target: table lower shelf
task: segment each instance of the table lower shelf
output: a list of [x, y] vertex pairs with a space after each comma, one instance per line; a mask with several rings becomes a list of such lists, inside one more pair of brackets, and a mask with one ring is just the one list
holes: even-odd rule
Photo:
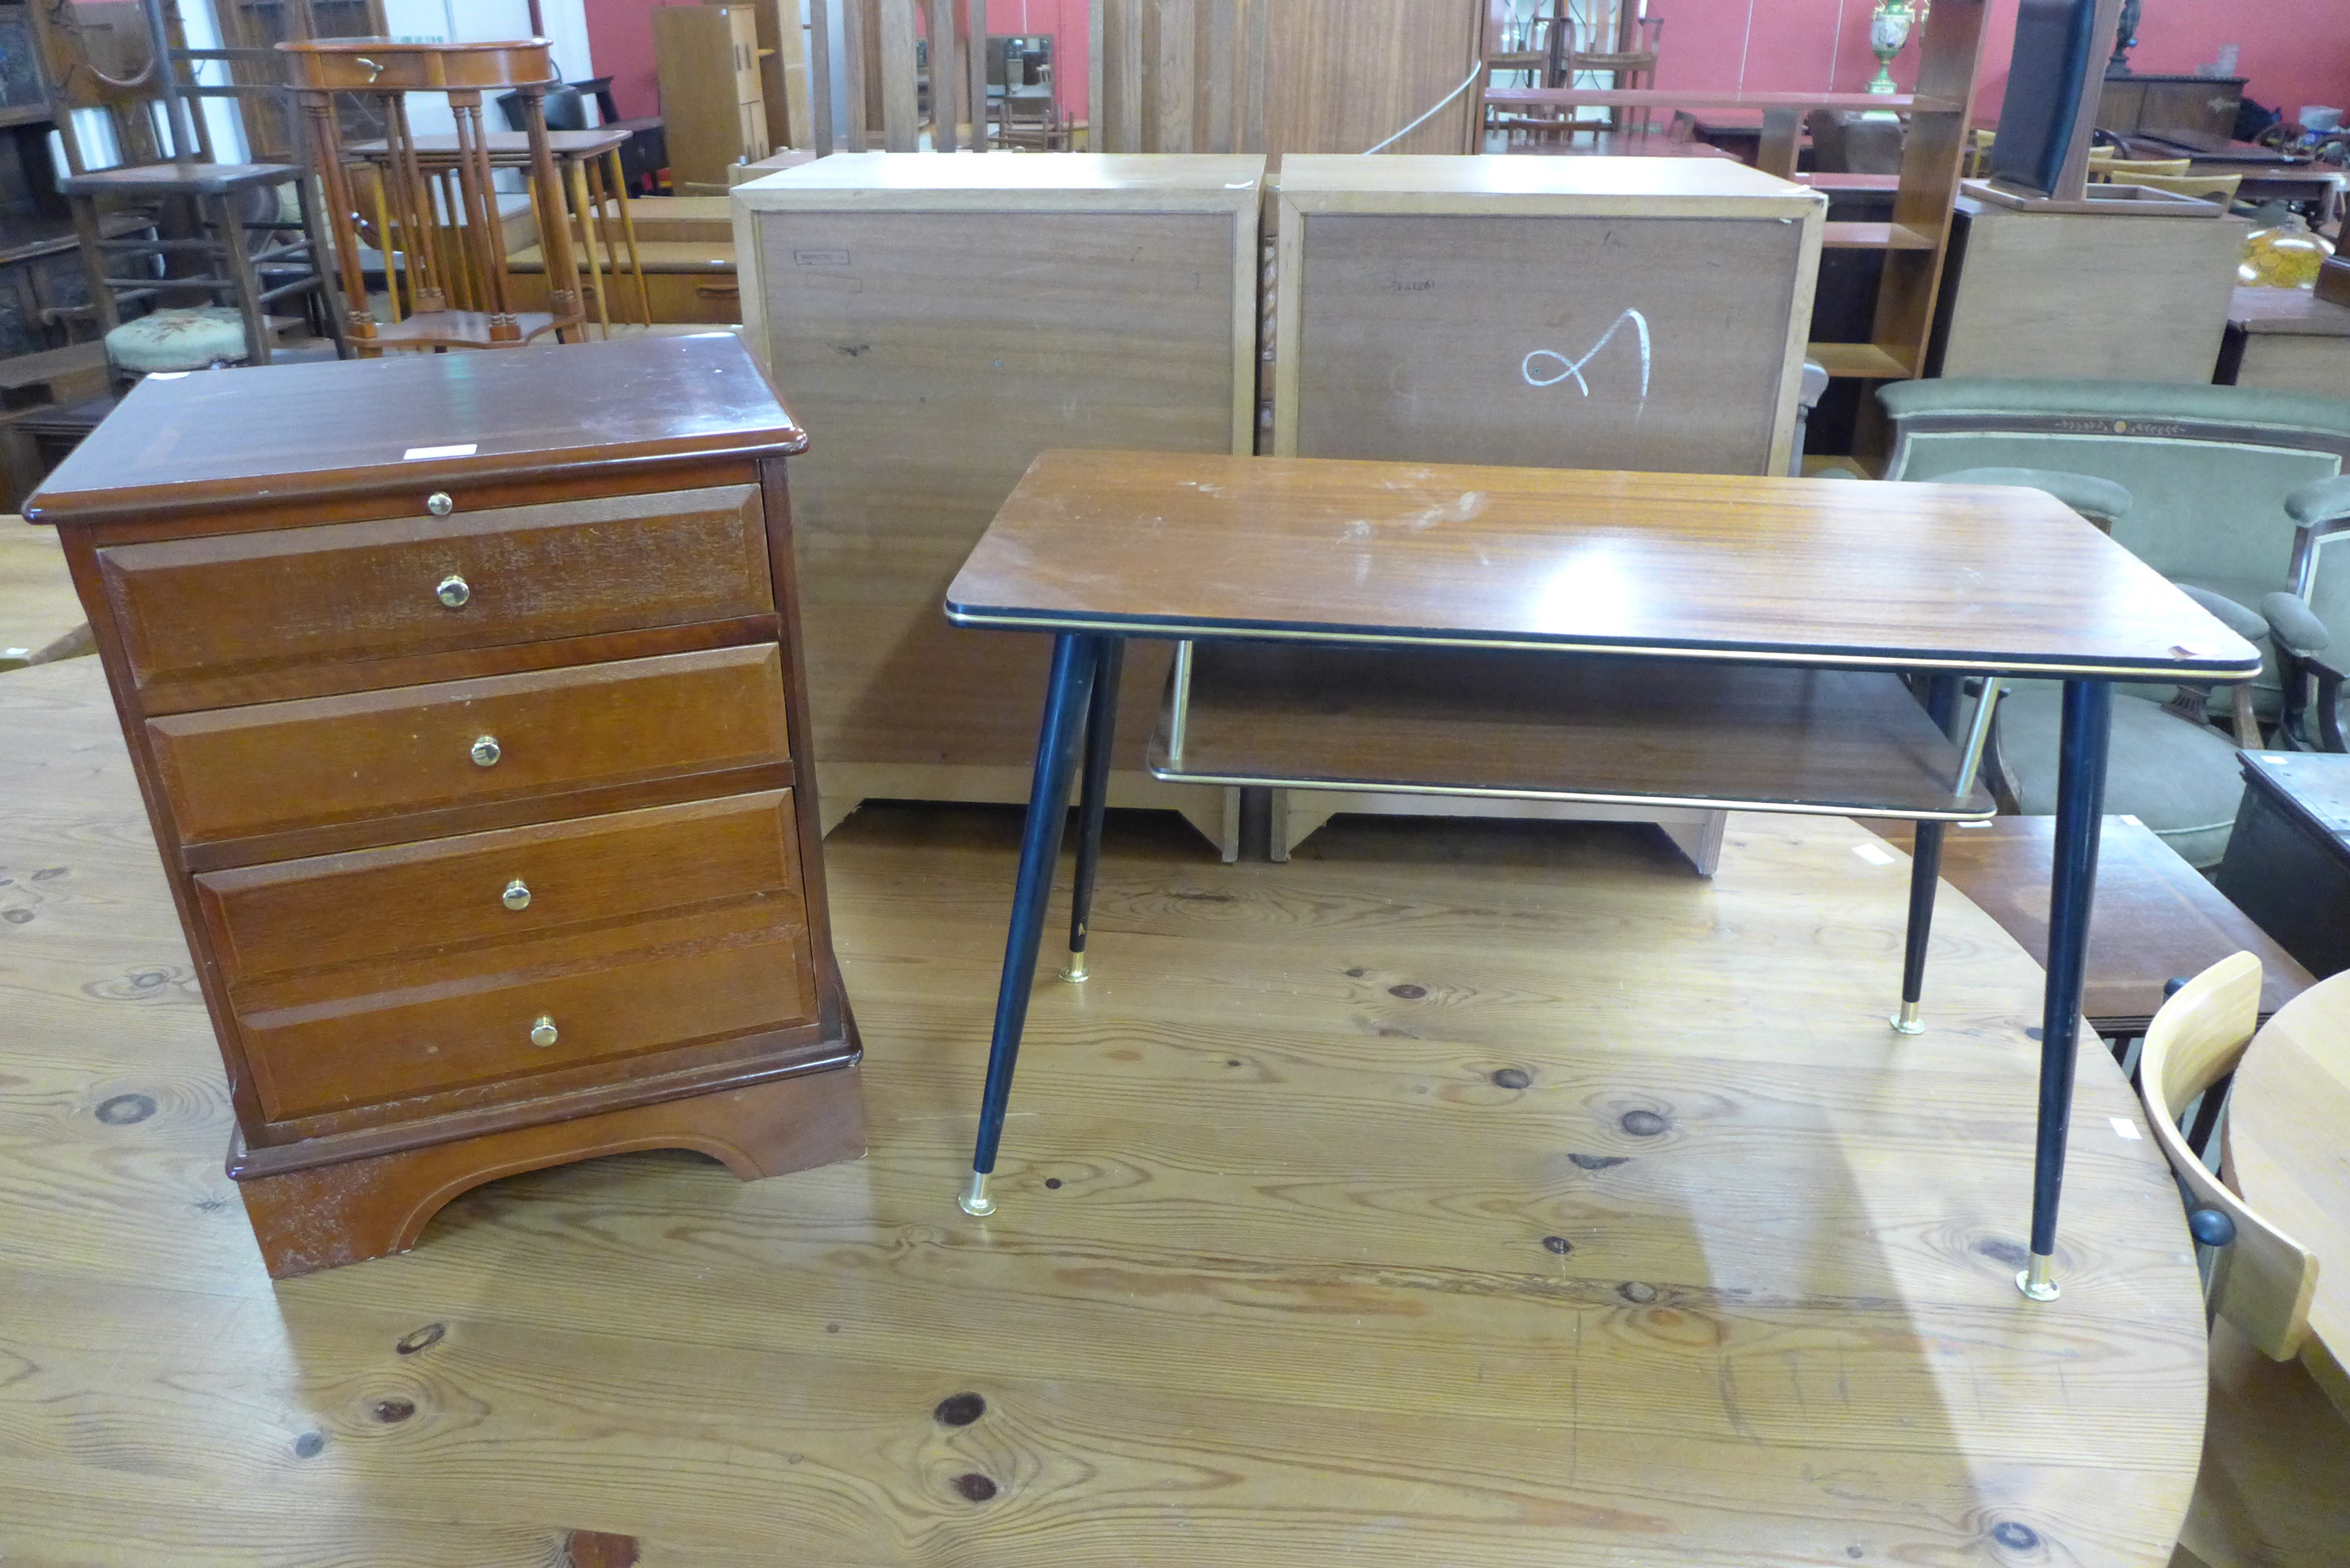
[[[1962, 757], [1892, 672], [1494, 650], [1206, 643], [1195, 647], [1188, 689], [1174, 681], [1149, 753], [1150, 772], [1169, 782], [1700, 806], [1946, 821], [1989, 818], [1995, 805], [1981, 784], [1956, 794]], [[1170, 754], [1180, 703], [1180, 754]]]

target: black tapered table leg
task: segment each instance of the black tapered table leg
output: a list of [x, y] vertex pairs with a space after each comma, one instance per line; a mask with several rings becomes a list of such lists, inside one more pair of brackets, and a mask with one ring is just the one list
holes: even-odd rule
[[[1907, 1034], [1921, 1034], [1920, 1003], [1946, 827], [1944, 823], [1921, 821], [1914, 824], [1913, 866], [1907, 926], [1900, 1012], [1889, 1022], [1898, 1032]], [[1926, 705], [1929, 716], [1945, 734], [1954, 736], [1960, 680], [1956, 674], [1935, 674], [1929, 679]]]
[[2017, 1276], [2020, 1288], [2033, 1300], [2054, 1300], [2059, 1293], [2052, 1270], [2074, 1083], [2089, 925], [2098, 852], [2111, 718], [2111, 687], [2105, 681], [2073, 680], [2064, 685], [2038, 1102], [2038, 1123], [2029, 1267]]
[[994, 1209], [985, 1189], [996, 1158], [1064, 831], [1078, 734], [1096, 680], [1103, 639], [1085, 634], [1061, 633], [1055, 638], [992, 1039], [971, 1184], [959, 1201], [967, 1213], [984, 1216]]
[[1087, 716], [1082, 771], [1080, 828], [1072, 906], [1067, 963], [1060, 972], [1063, 980], [1080, 983], [1088, 977], [1086, 954], [1090, 907], [1099, 855], [1122, 668], [1124, 639], [1103, 637]]

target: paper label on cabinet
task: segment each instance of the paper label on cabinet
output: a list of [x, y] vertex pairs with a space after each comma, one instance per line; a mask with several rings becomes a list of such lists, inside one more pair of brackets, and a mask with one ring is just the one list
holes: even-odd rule
[[478, 442], [406, 449], [402, 461], [422, 461], [471, 456], [476, 454]]

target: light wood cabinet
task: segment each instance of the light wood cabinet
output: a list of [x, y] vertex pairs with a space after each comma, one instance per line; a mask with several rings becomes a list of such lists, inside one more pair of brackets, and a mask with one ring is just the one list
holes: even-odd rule
[[691, 185], [726, 186], [728, 166], [765, 158], [771, 151], [762, 74], [757, 9], [753, 4], [658, 6], [652, 12], [662, 113], [672, 183], [681, 188]]
[[606, 1153], [671, 1145], [713, 1154], [747, 1179], [861, 1153], [857, 1037], [830, 947], [816, 834], [783, 464], [806, 441], [733, 337], [589, 343], [546, 356], [409, 356], [145, 381], [30, 501], [28, 515], [58, 525], [102, 654], [223, 1054], [239, 1125], [229, 1162], [273, 1276], [403, 1251], [447, 1199], [492, 1177]]
[[[1249, 454], [1253, 444], [1256, 283], [1263, 158], [1252, 156], [945, 156], [838, 154], [736, 189], [733, 198], [746, 334], [811, 430], [812, 454], [795, 466], [816, 754], [831, 815], [868, 797], [1024, 802], [1048, 653], [1045, 640], [951, 628], [941, 612], [945, 587], [1032, 461], [1055, 447]], [[1139, 765], [1171, 658], [1166, 644], [1137, 644], [1127, 660], [1112, 804], [1180, 809], [1225, 849], [1233, 844], [1222, 791], [1153, 782]]]

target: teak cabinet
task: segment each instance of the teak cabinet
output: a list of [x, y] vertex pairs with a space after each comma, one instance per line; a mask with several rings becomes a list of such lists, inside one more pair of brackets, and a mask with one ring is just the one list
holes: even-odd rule
[[415, 356], [148, 379], [33, 497], [27, 515], [58, 524], [98, 639], [227, 1070], [239, 1127], [229, 1158], [271, 1273], [282, 1276], [404, 1250], [448, 1199], [493, 1177], [621, 1150], [675, 1146], [709, 1152], [747, 1179], [860, 1154], [859, 1046], [829, 941], [811, 779], [784, 462], [807, 442], [734, 338], [723, 337], [602, 342], [546, 354]]

